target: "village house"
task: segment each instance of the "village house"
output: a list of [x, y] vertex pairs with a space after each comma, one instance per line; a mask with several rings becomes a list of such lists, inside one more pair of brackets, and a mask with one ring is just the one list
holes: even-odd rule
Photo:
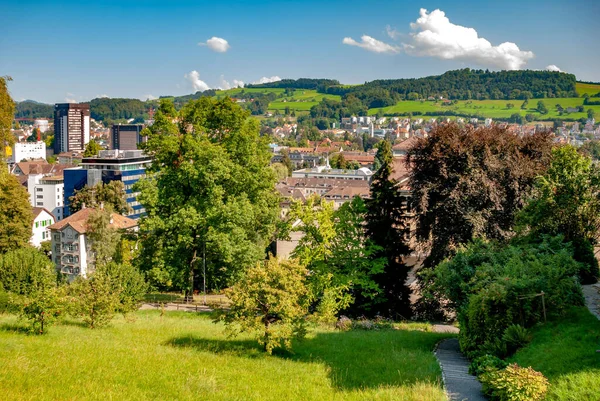
[[54, 216], [47, 210], [43, 208], [37, 207], [32, 208], [34, 218], [32, 224], [32, 236], [30, 240], [31, 245], [39, 248], [42, 242], [50, 241], [50, 226], [55, 223]]

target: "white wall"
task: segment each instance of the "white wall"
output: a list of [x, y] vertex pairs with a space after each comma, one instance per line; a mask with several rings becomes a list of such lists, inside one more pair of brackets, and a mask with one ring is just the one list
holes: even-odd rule
[[63, 216], [64, 200], [64, 182], [56, 183], [40, 183], [44, 178], [44, 176], [40, 174], [37, 175], [31, 174], [28, 179], [28, 190], [30, 197], [30, 202], [33, 207], [43, 207], [52, 213], [56, 221], [62, 220]]
[[55, 220], [54, 216], [43, 210], [35, 219], [32, 226], [32, 236], [30, 242], [34, 247], [40, 247], [41, 242], [50, 240], [50, 230], [48, 229], [50, 225], [54, 224]]
[[34, 142], [18, 142], [13, 145], [12, 152], [12, 156], [9, 162], [18, 163], [25, 159], [46, 159], [46, 145], [44, 141]]

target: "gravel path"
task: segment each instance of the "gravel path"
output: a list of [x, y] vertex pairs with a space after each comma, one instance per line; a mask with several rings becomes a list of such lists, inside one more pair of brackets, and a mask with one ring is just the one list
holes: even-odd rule
[[468, 373], [469, 362], [460, 351], [458, 340], [454, 338], [444, 340], [440, 342], [435, 352], [437, 358], [441, 367], [444, 384], [449, 400], [454, 401], [487, 401], [481, 391], [481, 383], [473, 376]]
[[585, 299], [586, 304], [591, 313], [595, 315], [600, 320], [600, 282], [592, 285], [582, 285], [583, 292]]

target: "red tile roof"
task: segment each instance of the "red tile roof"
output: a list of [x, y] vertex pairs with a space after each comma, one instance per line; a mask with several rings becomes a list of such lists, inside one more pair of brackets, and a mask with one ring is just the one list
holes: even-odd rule
[[[85, 208], [70, 216], [48, 227], [52, 230], [61, 230], [69, 224], [74, 229], [81, 234], [84, 234], [87, 230], [87, 221], [91, 213], [95, 211], [95, 208]], [[137, 226], [137, 222], [134, 220], [116, 213], [111, 213], [111, 227], [117, 229], [129, 229]]]

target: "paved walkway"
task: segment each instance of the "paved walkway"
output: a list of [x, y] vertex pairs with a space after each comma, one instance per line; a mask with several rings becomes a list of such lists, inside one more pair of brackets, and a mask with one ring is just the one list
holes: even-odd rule
[[592, 285], [582, 285], [583, 292], [585, 299], [586, 305], [592, 314], [594, 314], [600, 320], [600, 282]]
[[435, 352], [437, 358], [441, 367], [444, 384], [449, 400], [454, 401], [484, 401], [486, 400], [481, 391], [481, 383], [473, 376], [468, 373], [469, 362], [460, 351], [458, 340], [455, 338], [444, 340], [440, 342]]

